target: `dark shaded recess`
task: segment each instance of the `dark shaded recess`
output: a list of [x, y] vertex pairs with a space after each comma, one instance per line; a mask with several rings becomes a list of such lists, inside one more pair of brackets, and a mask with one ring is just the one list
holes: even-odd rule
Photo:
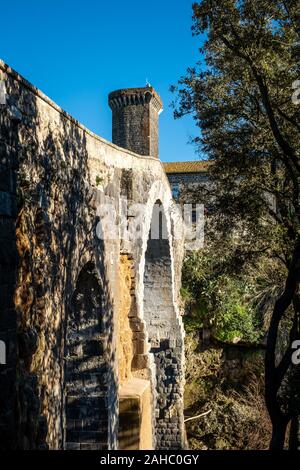
[[65, 389], [66, 422], [65, 439], [65, 448], [70, 448], [72, 444], [95, 444], [95, 449], [108, 449], [108, 404], [107, 395], [108, 391], [107, 376], [109, 370], [105, 358], [105, 332], [103, 322], [103, 293], [101, 285], [101, 281], [98, 277], [94, 263], [88, 262], [79, 274], [75, 290], [72, 298], [67, 321], [66, 346]]

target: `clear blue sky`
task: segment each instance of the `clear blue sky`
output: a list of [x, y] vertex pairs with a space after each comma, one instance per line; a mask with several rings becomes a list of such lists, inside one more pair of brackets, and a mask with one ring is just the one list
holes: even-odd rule
[[111, 90], [128, 87], [144, 86], [146, 77], [162, 97], [164, 104], [164, 111], [160, 116], [160, 157], [163, 161], [198, 160], [193, 145], [188, 144], [189, 137], [199, 132], [189, 116], [175, 121], [169, 104], [174, 97], [169, 91], [169, 85], [175, 84], [188, 67], [194, 65], [199, 59], [200, 38], [191, 37], [192, 0], [72, 0], [10, 0], [1, 2], [1, 30], [0, 57], [52, 99], [60, 106], [90, 129], [106, 139], [111, 140], [111, 112], [107, 103], [107, 95]]

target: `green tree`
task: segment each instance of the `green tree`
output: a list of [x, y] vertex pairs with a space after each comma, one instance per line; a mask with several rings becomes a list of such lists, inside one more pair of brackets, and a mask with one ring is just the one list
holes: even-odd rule
[[[283, 447], [288, 423], [292, 420], [292, 429], [295, 436], [298, 410], [283, 400], [286, 381], [291, 374], [292, 341], [299, 336], [300, 229], [300, 106], [293, 103], [292, 96], [295, 82], [300, 79], [300, 4], [299, 0], [278, 1], [274, 0], [203, 0], [193, 5], [193, 34], [202, 36], [201, 61], [180, 80], [177, 88], [179, 100], [174, 117], [179, 117], [192, 112], [202, 134], [194, 139], [200, 151], [213, 161], [211, 172], [215, 213], [213, 229], [219, 237], [220, 253], [228, 246], [227, 257], [233, 269], [240, 270], [247, 264], [255, 263], [264, 255], [280, 264], [285, 271], [285, 282], [275, 303], [269, 326], [265, 364], [265, 385], [266, 403], [273, 426], [273, 433], [270, 447], [277, 450]], [[290, 311], [293, 305], [293, 317], [290, 324], [289, 341], [279, 361], [277, 355], [280, 326]]]

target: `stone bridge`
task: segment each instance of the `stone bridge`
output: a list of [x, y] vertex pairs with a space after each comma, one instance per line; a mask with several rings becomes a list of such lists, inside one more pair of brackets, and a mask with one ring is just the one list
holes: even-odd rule
[[0, 339], [6, 347], [6, 364], [0, 364], [0, 448], [43, 449], [179, 449], [184, 447], [183, 398], [184, 375], [183, 328], [177, 302], [183, 253], [182, 219], [173, 201], [168, 181], [158, 156], [158, 116], [162, 107], [161, 100], [152, 87], [114, 91], [108, 99], [113, 115], [113, 144], [92, 133], [5, 64], [0, 62], [1, 99], [0, 104]]

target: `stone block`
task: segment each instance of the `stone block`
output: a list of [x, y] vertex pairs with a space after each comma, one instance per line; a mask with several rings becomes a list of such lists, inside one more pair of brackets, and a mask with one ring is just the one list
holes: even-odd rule
[[95, 451], [103, 450], [103, 444], [99, 443], [80, 443], [80, 450], [97, 450]]
[[76, 442], [66, 442], [65, 447], [66, 450], [80, 450], [80, 443]]
[[135, 369], [143, 369], [148, 367], [148, 361], [149, 363], [148, 355], [142, 354], [136, 354], [133, 359], [132, 362], [132, 368]]
[[70, 442], [97, 442], [97, 432], [86, 432], [82, 430], [68, 429], [67, 428], [66, 437], [67, 441]]
[[142, 355], [146, 355], [149, 349], [149, 346], [145, 341], [141, 340], [135, 340], [137, 341], [133, 341], [133, 345], [135, 353], [135, 354]]

